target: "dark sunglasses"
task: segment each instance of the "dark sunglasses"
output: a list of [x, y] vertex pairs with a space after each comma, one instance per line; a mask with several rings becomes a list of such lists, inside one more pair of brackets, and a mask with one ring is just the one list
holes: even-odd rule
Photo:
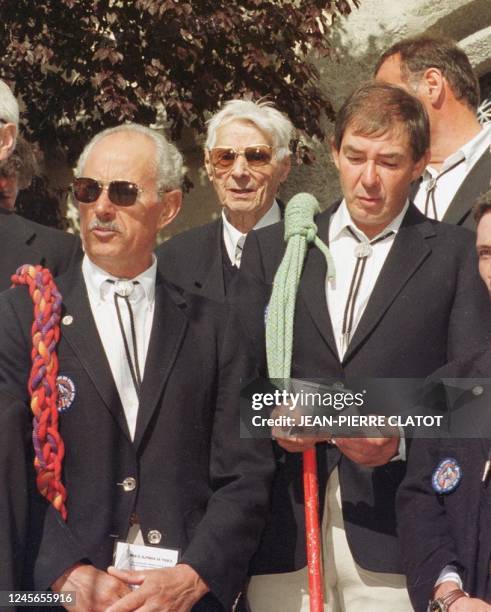
[[135, 204], [140, 193], [144, 192], [143, 188], [139, 188], [135, 183], [123, 180], [115, 180], [108, 183], [102, 182], [91, 178], [79, 177], [74, 180], [70, 187], [73, 195], [78, 202], [88, 204], [97, 201], [104, 189], [107, 189], [108, 198], [114, 204], [120, 206], [130, 206]]
[[216, 147], [209, 150], [209, 158], [211, 163], [215, 168], [224, 169], [231, 168], [239, 155], [244, 155], [248, 165], [252, 167], [260, 167], [271, 163], [273, 155], [273, 147], [266, 145], [251, 145], [238, 150], [232, 147]]

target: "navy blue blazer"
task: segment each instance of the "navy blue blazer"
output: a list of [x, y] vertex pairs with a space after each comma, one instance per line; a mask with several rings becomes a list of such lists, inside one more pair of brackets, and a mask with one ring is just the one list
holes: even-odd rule
[[[478, 274], [473, 234], [466, 229], [428, 220], [414, 206], [410, 205], [342, 362], [339, 360], [325, 296], [326, 263], [323, 254], [313, 245], [309, 246], [297, 296], [295, 312], [292, 376], [299, 378], [317, 378], [336, 377], [424, 378], [449, 361], [476, 348], [485, 334], [491, 332], [491, 312], [488, 295]], [[395, 496], [405, 471], [405, 462], [397, 461], [372, 469], [355, 464], [340, 453], [338, 449], [324, 444], [317, 444], [320, 492], [323, 501], [328, 474], [335, 466], [339, 467], [343, 513], [347, 538], [355, 561], [368, 571], [403, 572], [400, 548], [396, 533]], [[289, 572], [305, 566], [305, 527], [301, 473], [301, 454], [287, 453], [277, 448], [277, 471], [273, 487], [273, 510], [259, 550], [253, 560], [252, 573]], [[282, 223], [249, 234], [244, 249], [236, 298], [247, 337], [260, 360], [264, 361], [264, 314], [275, 273], [284, 253], [284, 227]], [[320, 238], [327, 242], [331, 209], [316, 216]]]
[[[122, 405], [93, 319], [80, 266], [57, 280], [63, 299], [63, 315], [72, 315], [71, 323], [61, 325], [61, 339], [58, 347], [59, 373], [71, 380], [75, 393], [72, 404], [60, 416], [60, 432], [66, 444], [62, 478], [67, 489], [67, 522], [35, 492], [32, 497], [25, 567], [25, 586], [44, 591], [75, 562], [88, 562], [103, 570], [111, 563], [115, 538], [126, 538], [132, 513], [137, 513], [146, 544], [148, 531], [157, 530], [163, 535], [160, 545], [181, 550], [180, 561], [192, 566], [212, 590], [195, 608], [199, 610], [230, 609], [244, 582], [250, 558], [257, 546], [268, 508], [270, 479], [274, 468], [269, 440], [244, 440], [239, 437], [239, 391], [242, 373], [249, 367], [227, 307], [195, 295], [187, 295], [157, 277], [155, 311], [143, 381], [135, 437], [131, 440]], [[24, 286], [0, 295], [0, 389], [14, 396], [25, 408], [30, 360], [32, 303]], [[128, 476], [136, 479], [137, 486], [127, 490], [120, 485]], [[6, 409], [1, 401], [0, 412]]]
[[[430, 396], [465, 419], [462, 428], [475, 437], [468, 438], [414, 439], [408, 448], [407, 474], [397, 494], [397, 512], [404, 564], [411, 600], [417, 612], [425, 612], [436, 581], [443, 568], [451, 564], [457, 567], [463, 581], [464, 590], [475, 596], [489, 601], [489, 570], [491, 559], [491, 540], [489, 527], [491, 520], [491, 484], [481, 482], [491, 445], [491, 421], [489, 413], [491, 402], [491, 351], [487, 349], [465, 359], [454, 362], [436, 372], [431, 378]], [[456, 488], [447, 493], [436, 493], [432, 485], [432, 477], [441, 461], [447, 458], [455, 460], [461, 471], [461, 477]]]

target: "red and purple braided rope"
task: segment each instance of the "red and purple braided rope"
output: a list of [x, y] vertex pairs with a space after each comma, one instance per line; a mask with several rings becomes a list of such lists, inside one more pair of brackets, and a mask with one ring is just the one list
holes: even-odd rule
[[62, 298], [49, 270], [40, 266], [24, 265], [12, 277], [12, 282], [16, 285], [27, 284], [34, 306], [34, 320], [31, 328], [32, 342], [31, 358], [32, 366], [28, 384], [31, 401], [30, 405], [33, 415], [33, 444], [35, 452], [34, 464], [37, 475], [36, 481], [38, 490], [60, 513], [65, 521], [67, 516], [66, 501], [67, 495], [62, 480], [62, 465], [64, 454], [64, 444], [59, 432], [57, 403], [58, 393], [56, 381], [58, 373], [58, 360], [56, 349], [60, 336], [60, 318]]

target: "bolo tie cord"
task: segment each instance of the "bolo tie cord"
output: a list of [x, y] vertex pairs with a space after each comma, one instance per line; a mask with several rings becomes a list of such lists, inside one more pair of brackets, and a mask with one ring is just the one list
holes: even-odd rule
[[[348, 346], [351, 336], [353, 325], [355, 307], [362, 281], [366, 265], [367, 260], [371, 253], [371, 246], [383, 241], [395, 232], [391, 231], [371, 241], [363, 242], [349, 226], [348, 231], [359, 244], [355, 250], [356, 262], [345, 307], [343, 318], [342, 334], [344, 349]], [[360, 245], [362, 249], [358, 250]]]
[[431, 179], [428, 185], [427, 189], [427, 193], [425, 203], [424, 212], [425, 216], [428, 216], [430, 199], [431, 203], [435, 220], [438, 220], [438, 217], [436, 207], [435, 193], [437, 185], [439, 179], [452, 170], [465, 161], [465, 157], [463, 157], [456, 162], [437, 176]]
[[[122, 336], [125, 350], [125, 353], [131, 376], [138, 398], [140, 398], [141, 386], [142, 386], [141, 373], [139, 363], [134, 317], [133, 311], [130, 302], [129, 297], [120, 295], [115, 291], [113, 295], [118, 321]], [[119, 303], [119, 299], [123, 299], [127, 306], [130, 320], [131, 337], [133, 350], [133, 357], [132, 357], [128, 341], [123, 324], [121, 311]]]

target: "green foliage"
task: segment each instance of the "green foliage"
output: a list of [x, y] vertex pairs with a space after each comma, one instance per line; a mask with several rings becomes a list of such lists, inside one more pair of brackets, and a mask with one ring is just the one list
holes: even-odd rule
[[128, 120], [149, 124], [161, 119], [167, 125], [172, 137], [178, 137], [185, 126], [201, 132], [209, 112], [215, 111], [223, 101], [239, 96], [261, 97], [266, 95], [291, 117], [297, 127], [307, 134], [322, 137], [322, 117], [332, 117], [332, 106], [318, 88], [318, 74], [308, 59], [310, 55], [327, 56], [332, 52], [325, 36], [335, 15], [347, 15], [360, 0], [197, 0], [191, 1], [171, 0], [1, 0], [0, 42], [3, 53], [0, 63], [0, 76], [10, 82], [25, 104], [24, 119], [31, 139], [39, 142], [42, 149], [52, 151], [58, 147], [67, 154], [70, 162], [79, 154], [81, 145], [100, 129]]

